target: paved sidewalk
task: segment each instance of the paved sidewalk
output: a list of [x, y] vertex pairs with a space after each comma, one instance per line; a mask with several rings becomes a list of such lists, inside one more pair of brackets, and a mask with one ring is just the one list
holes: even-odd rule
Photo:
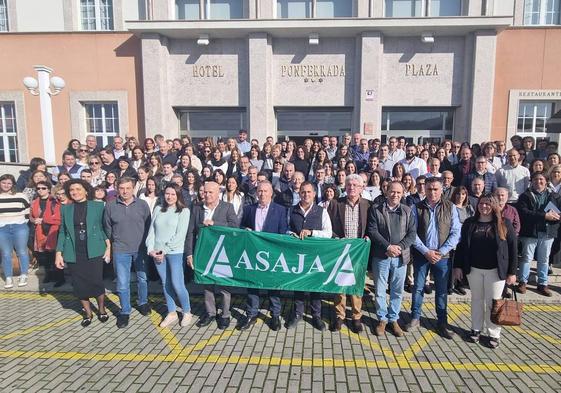
[[[561, 334], [558, 328], [561, 314], [561, 304], [526, 304], [523, 327], [504, 329], [501, 345], [496, 351], [479, 344], [468, 344], [458, 335], [452, 340], [446, 340], [434, 334], [434, 309], [429, 303], [425, 309], [424, 327], [399, 339], [389, 335], [379, 338], [372, 334], [373, 302], [366, 298], [365, 331], [357, 335], [345, 328], [339, 333], [317, 331], [306, 321], [293, 330], [272, 331], [261, 321], [249, 331], [239, 332], [232, 326], [223, 332], [215, 326], [161, 329], [157, 326], [164, 310], [163, 299], [157, 295], [150, 298], [158, 311], [145, 318], [134, 310], [128, 329], [116, 329], [114, 316], [105, 325], [96, 320], [87, 329], [80, 326], [79, 305], [70, 293], [43, 294], [17, 291], [2, 291], [0, 297], [0, 392], [176, 392], [336, 392], [412, 391], [433, 392], [526, 392], [561, 391]], [[469, 304], [449, 304], [451, 324], [458, 334], [469, 327]], [[233, 316], [238, 317], [243, 311], [244, 297], [238, 296], [234, 298]], [[193, 312], [198, 316], [202, 311], [202, 298], [193, 295]], [[118, 311], [117, 297], [110, 295], [112, 313]], [[328, 316], [333, 305], [324, 301], [324, 315]], [[288, 315], [291, 301], [285, 299], [283, 315]]]

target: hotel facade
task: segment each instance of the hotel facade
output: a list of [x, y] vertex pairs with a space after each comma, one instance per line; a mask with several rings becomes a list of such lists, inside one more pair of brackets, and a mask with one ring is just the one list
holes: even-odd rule
[[22, 83], [24, 76], [35, 76], [34, 65], [45, 65], [67, 82], [59, 95], [51, 97], [54, 129], [54, 148], [58, 158], [72, 137], [84, 141], [87, 134], [97, 135], [100, 144], [110, 143], [115, 135], [151, 136], [158, 133], [170, 138], [188, 135], [193, 138], [234, 136], [242, 127], [262, 143], [268, 135], [277, 140], [361, 132], [368, 138], [404, 135], [410, 142], [453, 140], [476, 142], [509, 138], [515, 134], [559, 141], [554, 119], [561, 114], [561, 51], [560, 0], [138, 0], [0, 0], [0, 51], [4, 60], [0, 74], [0, 162], [25, 162], [34, 156], [44, 156], [40, 102]]

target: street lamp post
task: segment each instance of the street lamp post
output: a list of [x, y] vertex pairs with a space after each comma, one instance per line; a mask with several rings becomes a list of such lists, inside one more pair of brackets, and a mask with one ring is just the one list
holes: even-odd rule
[[41, 65], [37, 65], [33, 67], [37, 72], [38, 78], [29, 77], [25, 77], [22, 82], [32, 95], [39, 96], [40, 102], [42, 126], [42, 130], [44, 149], [44, 157], [48, 165], [56, 165], [53, 119], [51, 97], [60, 93], [65, 86], [65, 81], [61, 78], [56, 76], [50, 77], [53, 70], [47, 66]]

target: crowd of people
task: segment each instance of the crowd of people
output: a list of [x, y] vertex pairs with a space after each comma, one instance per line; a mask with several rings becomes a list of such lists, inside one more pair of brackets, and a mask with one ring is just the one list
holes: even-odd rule
[[[17, 180], [10, 174], [0, 175], [0, 244], [6, 289], [26, 285], [31, 256], [45, 271], [44, 281], [58, 287], [65, 283], [64, 268], [69, 269], [74, 291], [83, 308], [82, 326], [91, 325], [94, 313], [89, 299], [96, 298], [99, 321], [106, 322], [104, 271], [112, 263], [121, 307], [116, 326], [126, 328], [131, 312], [131, 273], [136, 275], [138, 312], [149, 315], [148, 280], [161, 280], [167, 312], [160, 326], [190, 325], [193, 319], [186, 282], [193, 278], [193, 253], [201, 227], [213, 225], [244, 228], [263, 232], [325, 238], [371, 238], [371, 250], [368, 265], [375, 285], [376, 335], [384, 335], [388, 331], [398, 337], [419, 328], [425, 294], [434, 291], [438, 334], [449, 339], [455, 334], [448, 324], [447, 297], [454, 292], [466, 296], [465, 287], [471, 288], [471, 329], [467, 339], [477, 343], [482, 335], [493, 349], [499, 345], [500, 327], [490, 321], [491, 300], [506, 296], [509, 285], [524, 295], [528, 288], [531, 260], [537, 260], [537, 293], [552, 296], [548, 283], [551, 266], [561, 259], [559, 237], [561, 202], [561, 162], [557, 143], [513, 136], [510, 141], [489, 141], [479, 145], [446, 140], [440, 144], [407, 145], [405, 137], [391, 137], [386, 144], [358, 133], [304, 140], [301, 146], [291, 140], [275, 143], [271, 136], [262, 144], [241, 130], [236, 138], [214, 141], [211, 137], [193, 144], [189, 137], [167, 140], [161, 134], [140, 143], [135, 137], [115, 137], [110, 145], [101, 147], [93, 134], [83, 142], [71, 139], [58, 167], [48, 168], [43, 158], [33, 158]], [[215, 322], [223, 330], [231, 324], [231, 293], [228, 287], [206, 286], [204, 290], [205, 313], [196, 322], [200, 328]], [[294, 304], [285, 326], [293, 329], [304, 317], [306, 300], [310, 303], [313, 327], [325, 331], [320, 293], [293, 292]], [[347, 299], [351, 306], [350, 328], [357, 333], [362, 331], [362, 296], [335, 295], [331, 330], [340, 331], [347, 318]], [[239, 330], [249, 329], [257, 320], [262, 292], [248, 288], [246, 314], [238, 323]], [[271, 314], [269, 326], [275, 331], [281, 329], [281, 293], [271, 290], [266, 293]], [[412, 293], [411, 316], [405, 325], [398, 322], [404, 290]], [[12, 254], [15, 249], [22, 273], [15, 283], [12, 271]], [[217, 308], [215, 294], [221, 295], [221, 313]]]

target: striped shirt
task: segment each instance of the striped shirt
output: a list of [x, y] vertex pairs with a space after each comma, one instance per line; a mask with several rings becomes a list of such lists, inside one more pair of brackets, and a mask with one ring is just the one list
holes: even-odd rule
[[0, 227], [12, 224], [23, 224], [27, 223], [30, 210], [30, 204], [26, 196], [22, 193], [17, 193], [13, 194], [9, 193], [0, 193]]

